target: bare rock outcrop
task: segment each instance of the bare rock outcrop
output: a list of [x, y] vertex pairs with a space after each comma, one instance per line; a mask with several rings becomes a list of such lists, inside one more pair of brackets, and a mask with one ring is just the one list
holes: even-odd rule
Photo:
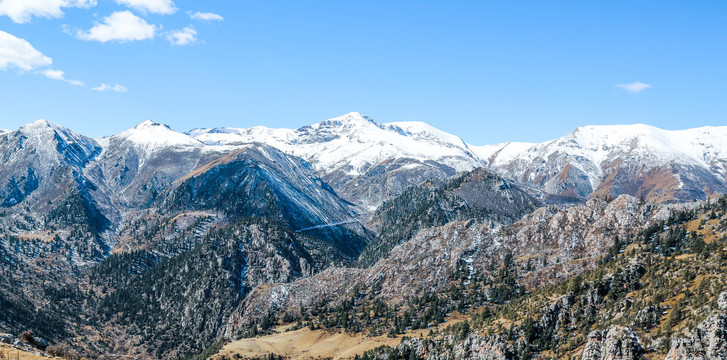
[[667, 355], [666, 360], [679, 360], [683, 359], [706, 360], [727, 359], [727, 292], [721, 293], [718, 300], [719, 312], [710, 316], [697, 327], [685, 335], [681, 337], [673, 339], [669, 353]]
[[599, 330], [593, 331], [589, 334], [587, 343], [583, 353], [582, 360], [635, 360], [641, 358], [642, 347], [638, 338], [634, 332], [628, 327], [613, 326], [606, 330]]

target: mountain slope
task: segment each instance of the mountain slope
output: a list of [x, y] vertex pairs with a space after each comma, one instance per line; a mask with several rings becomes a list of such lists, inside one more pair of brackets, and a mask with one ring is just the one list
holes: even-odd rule
[[460, 171], [469, 170], [484, 164], [470, 151], [467, 144], [457, 137], [443, 132], [424, 123], [406, 122], [379, 124], [373, 120], [358, 113], [349, 114], [297, 129], [272, 129], [264, 127], [245, 129], [222, 128], [218, 129], [194, 129], [188, 134], [207, 144], [238, 145], [259, 142], [274, 146], [282, 151], [302, 158], [309, 162], [337, 192], [350, 201], [372, 210], [385, 200], [399, 194], [407, 187], [428, 179], [444, 179]]
[[540, 206], [540, 202], [514, 185], [506, 183], [503, 179], [481, 168], [461, 174], [439, 184], [429, 181], [405, 190], [403, 194], [386, 202], [376, 210], [370, 223], [377, 231], [378, 235], [369, 245], [359, 259], [360, 265], [369, 266], [387, 256], [389, 251], [397, 245], [410, 239], [421, 229], [444, 225], [453, 221], [474, 220], [480, 222], [494, 222], [500, 224], [511, 224]]
[[160, 204], [162, 208], [182, 210], [218, 210], [230, 218], [259, 217], [280, 222], [288, 226], [291, 230], [317, 236], [327, 240], [345, 255], [355, 259], [368, 240], [368, 231], [358, 223], [358, 215], [350, 204], [340, 199], [328, 185], [316, 176], [307, 163], [297, 158], [291, 157], [272, 147], [261, 144], [252, 144], [205, 165], [178, 180], [168, 188], [169, 193]]
[[114, 194], [112, 204], [108, 204], [109, 208], [123, 212], [123, 208], [138, 208], [147, 206], [171, 183], [200, 166], [221, 156], [232, 149], [220, 149], [209, 147], [190, 137], [172, 130], [168, 126], [147, 120], [131, 129], [115, 135], [99, 139], [99, 143], [104, 149], [95, 162], [90, 165], [87, 171], [92, 177], [99, 179], [98, 183], [102, 184], [102, 192]]
[[[319, 315], [317, 324], [330, 327], [342, 327], [349, 331], [367, 331], [375, 335], [388, 332], [395, 326], [401, 326], [402, 318], [410, 318], [412, 329], [425, 328], [430, 323], [444, 322], [444, 315], [454, 310], [489, 304], [503, 304], [525, 293], [576, 275], [595, 267], [599, 257], [607, 253], [617, 240], [669, 217], [669, 207], [641, 203], [631, 196], [623, 196], [609, 203], [598, 199], [564, 210], [544, 207], [508, 226], [470, 221], [454, 221], [445, 225], [422, 229], [412, 239], [393, 248], [386, 257], [368, 269], [330, 268], [312, 277], [290, 283], [258, 287], [243, 301], [230, 319], [227, 334], [233, 337], [245, 336], [251, 327], [259, 326], [263, 318], [276, 314], [278, 318], [302, 316], [312, 319]], [[381, 316], [369, 318], [361, 308], [376, 306]], [[351, 320], [340, 323], [341, 313], [347, 313]], [[419, 306], [424, 297], [426, 306]]]

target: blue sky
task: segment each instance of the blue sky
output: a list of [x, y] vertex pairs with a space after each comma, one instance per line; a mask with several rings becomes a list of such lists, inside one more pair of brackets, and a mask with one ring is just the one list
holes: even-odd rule
[[[380, 122], [424, 121], [478, 145], [507, 141], [541, 141], [557, 138], [582, 125], [644, 123], [668, 129], [727, 124], [727, 1], [642, 1], [374, 1], [110, 0], [0, 0], [0, 119], [0, 128], [15, 128], [42, 117], [93, 137], [125, 130], [148, 118], [183, 132], [196, 127], [234, 126], [298, 127], [352, 111], [363, 112]], [[207, 14], [206, 20], [192, 18], [196, 12]]]

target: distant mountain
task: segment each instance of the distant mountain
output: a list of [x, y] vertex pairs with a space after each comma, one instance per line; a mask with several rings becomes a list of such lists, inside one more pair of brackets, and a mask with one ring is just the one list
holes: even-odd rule
[[137, 208], [147, 206], [170, 184], [204, 164], [214, 160], [231, 151], [230, 149], [220, 149], [209, 147], [190, 137], [174, 131], [167, 126], [147, 120], [133, 128], [112, 136], [102, 138], [97, 141], [103, 149], [95, 162], [90, 165], [87, 171], [108, 192], [114, 194], [115, 208]]
[[387, 200], [399, 195], [408, 187], [426, 180], [443, 180], [461, 171], [485, 167], [538, 193], [540, 198], [553, 203], [582, 202], [591, 197], [615, 197], [621, 194], [627, 194], [657, 202], [683, 201], [713, 197], [726, 192], [727, 156], [727, 127], [708, 127], [677, 131], [668, 131], [645, 125], [601, 126], [585, 126], [561, 138], [541, 143], [508, 143], [480, 146], [469, 145], [457, 137], [420, 122], [399, 122], [380, 124], [358, 113], [349, 114], [295, 130], [258, 127], [247, 129], [225, 128], [191, 130], [188, 135], [208, 145], [237, 145], [258, 142], [265, 143], [307, 160], [341, 196], [371, 211]]
[[564, 137], [539, 144], [517, 143], [508, 143], [470, 148], [489, 163], [489, 168], [505, 177], [544, 191], [548, 194], [583, 199], [590, 197], [615, 197], [621, 194], [628, 194], [655, 202], [685, 201], [710, 198], [727, 192], [725, 178], [727, 171], [727, 127], [707, 127], [677, 131], [668, 131], [645, 125], [626, 125], [622, 126], [588, 126], [579, 128]]
[[248, 129], [224, 128], [191, 130], [189, 135], [209, 145], [238, 145], [259, 142], [274, 146], [286, 153], [301, 157], [310, 163], [339, 194], [350, 201], [365, 207], [369, 211], [373, 210], [384, 201], [403, 192], [408, 187], [429, 179], [445, 179], [461, 171], [471, 170], [484, 164], [459, 137], [446, 133], [422, 122], [400, 122], [381, 124], [359, 113], [352, 112], [348, 114], [298, 129], [273, 129], [259, 126]]
[[[97, 187], [85, 174], [83, 169], [102, 152], [101, 146], [94, 140], [42, 119], [17, 129], [0, 135], [0, 211], [0, 231], [6, 235], [27, 237], [47, 242], [53, 239], [66, 239], [65, 255], [86, 260], [90, 258], [101, 259], [107, 250], [107, 244], [99, 236], [110, 224], [91, 194]], [[30, 254], [38, 251], [27, 249]]]

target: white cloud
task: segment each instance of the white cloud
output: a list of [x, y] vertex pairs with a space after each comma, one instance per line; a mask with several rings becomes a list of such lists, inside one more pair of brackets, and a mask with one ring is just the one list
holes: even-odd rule
[[108, 91], [112, 91], [124, 93], [128, 91], [128, 89], [127, 88], [123, 86], [118, 84], [114, 85], [111, 85], [104, 83], [103, 84], [97, 87], [92, 88], [92, 90], [101, 92]]
[[203, 13], [198, 11], [192, 14], [190, 14], [190, 18], [194, 20], [209, 21], [223, 21], [224, 19], [221, 15], [209, 12]]
[[62, 7], [77, 7], [86, 8], [96, 6], [98, 0], [0, 0], [0, 16], [4, 15], [10, 17], [13, 22], [18, 23], [26, 23], [30, 21], [32, 17], [59, 18], [63, 16]]
[[85, 32], [81, 31], [76, 32], [77, 37], [83, 40], [105, 42], [113, 41], [124, 42], [149, 39], [154, 37], [157, 29], [155, 25], [148, 24], [146, 21], [140, 18], [129, 11], [113, 12], [110, 16], [104, 18], [103, 23], [97, 23], [89, 30]]
[[178, 10], [172, 0], [115, 0], [118, 4], [127, 6], [133, 9], [146, 13], [171, 14], [175, 13]]
[[84, 83], [78, 80], [66, 79], [65, 77], [65, 73], [60, 70], [48, 69], [43, 71], [42, 70], [41, 74], [51, 79], [63, 81], [76, 86], [84, 86]]
[[23, 39], [18, 38], [6, 32], [0, 30], [0, 70], [6, 70], [12, 67], [27, 71], [52, 64], [52, 59], [44, 55], [33, 47], [30, 43]]
[[652, 87], [650, 84], [648, 84], [637, 81], [638, 82], [634, 82], [626, 84], [619, 84], [615, 86], [621, 88], [622, 88], [629, 92], [630, 93], [639, 93], [643, 91]]
[[173, 31], [167, 34], [166, 39], [173, 45], [177, 45], [181, 46], [194, 44], [197, 40], [196, 36], [197, 32], [191, 25], [181, 30]]

